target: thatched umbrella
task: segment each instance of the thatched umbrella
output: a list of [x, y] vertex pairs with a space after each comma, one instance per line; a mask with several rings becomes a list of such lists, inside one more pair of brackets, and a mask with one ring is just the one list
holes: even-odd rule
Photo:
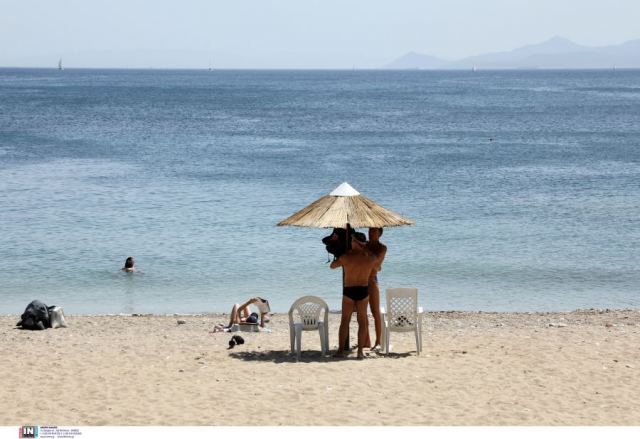
[[[349, 231], [348, 225], [354, 228], [362, 227], [371, 228], [376, 228], [411, 225], [415, 223], [379, 205], [362, 195], [346, 182], [344, 182], [329, 194], [324, 196], [277, 224], [277, 226], [291, 226], [321, 228], [343, 228]], [[349, 349], [349, 336], [344, 348]], [[344, 283], [344, 271], [343, 273], [343, 285]], [[349, 238], [347, 234], [347, 243]]]
[[375, 227], [388, 227], [414, 224], [414, 222], [399, 215], [379, 205], [362, 195], [346, 182], [340, 185], [329, 194], [324, 196], [277, 224], [279, 226], [292, 226], [322, 228], [345, 228], [348, 223], [352, 228], [364, 227], [368, 228]]

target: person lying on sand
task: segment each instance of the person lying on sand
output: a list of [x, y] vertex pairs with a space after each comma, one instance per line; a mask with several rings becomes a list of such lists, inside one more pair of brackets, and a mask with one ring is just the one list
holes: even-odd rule
[[[238, 303], [234, 304], [231, 311], [229, 324], [225, 326], [222, 324], [217, 324], [214, 328], [212, 332], [228, 332], [234, 324], [246, 323], [253, 324], [258, 324], [259, 320], [260, 327], [264, 327], [269, 320], [270, 306], [268, 300], [258, 297], [253, 297], [240, 306]], [[250, 306], [257, 308], [258, 312], [251, 312]]]

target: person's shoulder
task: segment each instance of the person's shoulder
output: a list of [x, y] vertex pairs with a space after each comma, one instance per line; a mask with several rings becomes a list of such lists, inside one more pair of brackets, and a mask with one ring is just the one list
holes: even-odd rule
[[387, 251], [387, 247], [383, 244], [381, 243], [377, 243], [377, 244], [369, 246], [370, 251], [377, 254], [382, 253]]

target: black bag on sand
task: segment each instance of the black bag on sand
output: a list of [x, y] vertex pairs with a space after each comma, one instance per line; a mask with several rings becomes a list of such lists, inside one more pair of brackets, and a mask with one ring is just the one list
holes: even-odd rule
[[21, 327], [22, 329], [35, 330], [43, 330], [51, 327], [50, 316], [49, 311], [56, 307], [54, 306], [47, 307], [43, 302], [34, 299], [26, 308], [24, 312], [21, 316], [21, 320], [15, 325]]
[[342, 228], [334, 228], [332, 234], [323, 238], [322, 241], [326, 247], [326, 251], [331, 254], [337, 259], [351, 248], [351, 240], [354, 235], [361, 241], [366, 241], [366, 235], [353, 229], [349, 228], [349, 234], [347, 234], [347, 230]]

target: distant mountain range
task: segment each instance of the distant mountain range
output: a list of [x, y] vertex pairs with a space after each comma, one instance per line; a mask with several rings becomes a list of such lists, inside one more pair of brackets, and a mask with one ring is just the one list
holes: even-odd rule
[[640, 39], [629, 41], [622, 44], [598, 47], [582, 46], [562, 37], [556, 36], [542, 43], [524, 46], [510, 51], [489, 53], [457, 60], [451, 61], [428, 55], [412, 52], [408, 53], [388, 64], [383, 68], [392, 69], [470, 69], [474, 68], [481, 69], [571, 69], [594, 68], [640, 68]]

